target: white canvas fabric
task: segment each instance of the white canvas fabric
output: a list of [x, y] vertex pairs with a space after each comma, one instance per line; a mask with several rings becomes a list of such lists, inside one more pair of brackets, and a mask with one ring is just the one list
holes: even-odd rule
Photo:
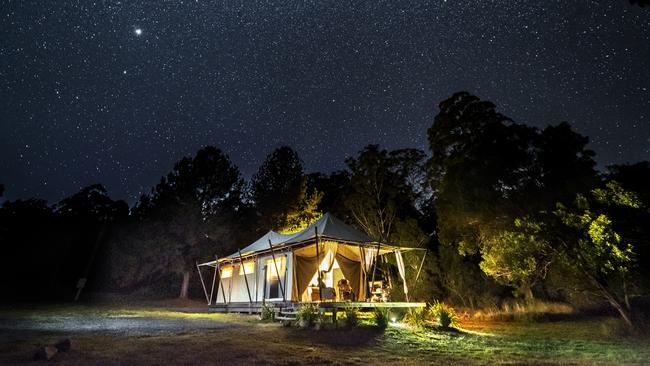
[[401, 278], [403, 282], [404, 292], [408, 300], [408, 289], [407, 284], [405, 278], [405, 268], [402, 255], [401, 250], [396, 250], [395, 253], [398, 270]]

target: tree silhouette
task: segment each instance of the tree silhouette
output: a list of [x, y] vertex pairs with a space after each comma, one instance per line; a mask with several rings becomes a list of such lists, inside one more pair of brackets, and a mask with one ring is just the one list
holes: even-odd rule
[[252, 178], [251, 183], [251, 195], [258, 215], [260, 226], [263, 230], [294, 231], [299, 229], [320, 216], [317, 208], [322, 196], [316, 191], [308, 192], [307, 178], [303, 173], [303, 164], [297, 153], [288, 146], [283, 146], [274, 150], [266, 159]]

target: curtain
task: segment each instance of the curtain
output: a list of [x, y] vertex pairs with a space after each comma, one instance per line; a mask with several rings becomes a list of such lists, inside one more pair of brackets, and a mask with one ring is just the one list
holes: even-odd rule
[[318, 269], [318, 259], [316, 256], [310, 257], [306, 257], [295, 255], [293, 263], [294, 263], [294, 287], [295, 291], [292, 291], [292, 301], [302, 301], [302, 295], [307, 288], [313, 276]]
[[325, 263], [325, 268], [320, 269], [327, 272], [331, 272], [336, 257], [337, 251], [338, 243], [330, 241], [325, 241], [327, 242], [321, 243], [320, 249], [319, 247], [321, 259]]
[[362, 282], [361, 263], [357, 261], [352, 260], [340, 254], [336, 254], [336, 259], [342, 272], [344, 277], [349, 281], [353, 291], [359, 301], [363, 301], [359, 299], [365, 299], [365, 291], [364, 286], [361, 286]]
[[403, 282], [404, 292], [407, 300], [408, 302], [408, 289], [407, 284], [405, 278], [405, 268], [401, 251], [396, 249], [395, 253], [397, 265], [399, 272], [401, 278]]

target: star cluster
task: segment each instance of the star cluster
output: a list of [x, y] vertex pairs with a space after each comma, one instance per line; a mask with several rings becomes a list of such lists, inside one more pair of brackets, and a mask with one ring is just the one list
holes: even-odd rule
[[132, 201], [171, 169], [173, 162], [207, 144], [223, 148], [248, 177], [272, 149], [285, 143], [297, 149], [309, 170], [329, 171], [342, 168], [344, 158], [373, 142], [388, 148], [411, 147], [426, 149], [426, 131], [437, 111], [437, 102], [463, 89], [496, 103], [500, 111], [516, 120], [541, 127], [567, 120], [581, 133], [590, 136], [601, 165], [650, 159], [650, 11], [617, 1], [443, 1], [427, 2], [393, 1], [343, 2], [313, 1], [262, 2], [254, 1], [39, 1], [9, 1], [0, 12], [0, 183], [5, 183], [7, 198], [38, 196], [55, 201], [93, 182], [104, 182], [112, 196]]

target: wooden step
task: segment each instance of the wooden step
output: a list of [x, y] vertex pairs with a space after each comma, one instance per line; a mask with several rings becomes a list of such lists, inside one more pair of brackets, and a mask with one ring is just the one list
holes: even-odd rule
[[295, 317], [281, 316], [277, 316], [276, 315], [275, 320], [286, 321], [295, 321], [296, 319]]

